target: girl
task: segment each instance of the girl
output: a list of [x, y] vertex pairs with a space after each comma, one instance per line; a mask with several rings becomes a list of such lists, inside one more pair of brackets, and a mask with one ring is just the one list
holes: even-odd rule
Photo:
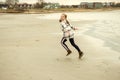
[[83, 53], [77, 45], [75, 44], [74, 39], [74, 34], [73, 30], [77, 30], [78, 29], [70, 25], [69, 21], [67, 19], [67, 15], [66, 14], [62, 14], [59, 21], [62, 27], [63, 35], [63, 37], [61, 41], [62, 46], [67, 50], [67, 55], [66, 56], [70, 55], [72, 52], [65, 43], [67, 41], [67, 37], [68, 38], [72, 46], [78, 51], [79, 55], [79, 58], [80, 60], [83, 55]]

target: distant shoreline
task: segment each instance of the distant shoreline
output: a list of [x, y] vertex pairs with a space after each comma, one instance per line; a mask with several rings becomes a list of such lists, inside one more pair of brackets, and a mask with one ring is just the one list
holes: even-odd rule
[[59, 9], [47, 9], [49, 10], [45, 9], [35, 9], [21, 10], [15, 10], [11, 9], [7, 10], [0, 10], [0, 13], [16, 13], [29, 14], [40, 14], [53, 13], [67, 12], [95, 12], [108, 11], [116, 10], [120, 10], [120, 8], [108, 8], [94, 9], [86, 9], [72, 8], [61, 8]]

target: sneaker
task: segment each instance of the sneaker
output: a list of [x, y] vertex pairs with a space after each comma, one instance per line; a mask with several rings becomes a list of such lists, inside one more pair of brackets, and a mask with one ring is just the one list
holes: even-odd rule
[[84, 54], [83, 52], [79, 52], [79, 59], [81, 59]]
[[72, 52], [71, 50], [66, 51], [68, 52], [66, 56], [70, 55]]

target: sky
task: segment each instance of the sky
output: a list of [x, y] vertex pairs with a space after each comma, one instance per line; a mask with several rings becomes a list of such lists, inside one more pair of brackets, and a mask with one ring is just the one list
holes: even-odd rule
[[[107, 1], [105, 2], [111, 1], [120, 2], [120, 0], [43, 0], [46, 2], [57, 2], [61, 4], [67, 5], [76, 4], [80, 4], [80, 2], [85, 1], [83, 2], [87, 1], [85, 2], [89, 1], [87, 2], [94, 1], [101, 2], [99, 1], [103, 2]], [[29, 3], [35, 3], [39, 0], [18, 0], [22, 3], [26, 2]], [[0, 0], [1, 1], [6, 1], [4, 0]]]

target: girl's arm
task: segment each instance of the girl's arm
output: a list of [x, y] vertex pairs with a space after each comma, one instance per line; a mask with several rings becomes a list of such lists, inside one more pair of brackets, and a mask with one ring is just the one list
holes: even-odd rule
[[80, 30], [78, 28], [71, 25], [70, 25], [73, 30]]

